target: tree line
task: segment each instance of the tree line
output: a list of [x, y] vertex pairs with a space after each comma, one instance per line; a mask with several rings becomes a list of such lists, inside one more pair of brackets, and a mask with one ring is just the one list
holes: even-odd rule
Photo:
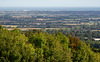
[[7, 29], [2, 27], [1, 25], [0, 28], [0, 62], [100, 62], [100, 54], [99, 52], [95, 52], [91, 50], [90, 45], [87, 43], [85, 43], [79, 40], [76, 36], [74, 37], [69, 34], [68, 35], [68, 36], [63, 35], [62, 33], [58, 31], [57, 33], [52, 32], [51, 34], [46, 33], [48, 32], [43, 32], [40, 30], [31, 30], [24, 32], [22, 32], [16, 28], [13, 30], [7, 30]]

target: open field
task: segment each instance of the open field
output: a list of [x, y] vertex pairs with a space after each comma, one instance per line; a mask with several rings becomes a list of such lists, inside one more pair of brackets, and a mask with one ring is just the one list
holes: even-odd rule
[[3, 25], [1, 26], [8, 27], [19, 27], [16, 25]]
[[100, 30], [90, 30], [93, 31], [100, 31]]
[[[44, 29], [42, 28], [18, 28], [19, 30], [24, 31], [36, 29], [37, 30]], [[64, 28], [45, 28], [45, 30], [50, 29], [56, 29], [54, 30], [62, 29], [66, 29]], [[15, 28], [6, 28], [9, 30], [13, 30]]]

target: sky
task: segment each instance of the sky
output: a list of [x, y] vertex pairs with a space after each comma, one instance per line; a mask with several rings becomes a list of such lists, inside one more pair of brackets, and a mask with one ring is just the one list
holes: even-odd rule
[[0, 7], [100, 7], [100, 0], [0, 0]]

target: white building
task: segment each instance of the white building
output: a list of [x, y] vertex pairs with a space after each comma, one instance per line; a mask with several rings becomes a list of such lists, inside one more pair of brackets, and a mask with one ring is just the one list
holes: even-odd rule
[[100, 38], [92, 38], [96, 41], [100, 41]]

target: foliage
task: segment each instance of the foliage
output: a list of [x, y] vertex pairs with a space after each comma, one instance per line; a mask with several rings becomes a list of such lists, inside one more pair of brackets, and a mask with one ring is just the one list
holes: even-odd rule
[[100, 53], [98, 52], [93, 52], [90, 47], [90, 46], [83, 42], [78, 39], [78, 37], [74, 37], [70, 35], [67, 37], [60, 32], [59, 31], [56, 33], [53, 32], [52, 34], [48, 34], [46, 31], [46, 33], [42, 32], [39, 30], [25, 31], [27, 32], [22, 33], [21, 31], [16, 28], [15, 29], [10, 31], [6, 29], [1, 26], [0, 31], [0, 62], [100, 62]]

